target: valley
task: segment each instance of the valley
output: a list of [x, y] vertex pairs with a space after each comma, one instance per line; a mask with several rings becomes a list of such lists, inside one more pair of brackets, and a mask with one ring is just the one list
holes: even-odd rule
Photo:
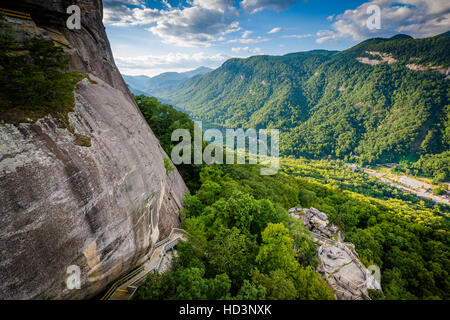
[[[318, 249], [299, 221], [286, 213], [291, 208], [316, 208], [327, 215], [330, 222], [339, 228], [345, 241], [353, 244], [362, 264], [366, 266], [377, 265], [381, 270], [381, 286], [384, 294], [370, 293], [372, 299], [421, 299], [426, 296], [436, 298], [445, 296], [445, 285], [446, 273], [435, 274], [436, 270], [445, 270], [449, 232], [449, 207], [421, 199], [357, 170], [343, 160], [295, 158], [291, 156], [280, 158], [280, 172], [273, 176], [260, 176], [258, 165], [221, 165], [177, 166], [191, 193], [184, 199], [183, 226], [190, 235], [190, 241], [178, 245], [173, 269], [148, 280], [137, 291], [135, 299], [198, 299], [202, 297], [212, 299], [231, 297], [250, 299], [265, 297], [271, 299], [326, 299], [331, 298], [321, 282], [316, 283], [313, 275]], [[158, 137], [168, 155], [174, 146], [170, 140], [171, 124], [192, 130], [194, 125], [187, 114], [160, 103], [154, 98], [138, 96], [136, 100], [148, 122]], [[275, 245], [279, 262], [290, 264], [292, 253], [284, 245], [259, 238], [258, 234], [276, 231], [286, 237], [289, 233], [300, 253], [296, 257], [302, 268], [292, 273], [288, 267], [279, 269], [268, 260], [263, 260], [265, 247]], [[307, 287], [315, 288], [317, 296], [310, 293], [296, 281], [309, 281]], [[186, 281], [187, 276], [194, 278], [199, 287], [191, 289]], [[220, 283], [224, 291], [216, 292], [205, 289]], [[281, 281], [286, 282], [286, 290], [274, 291]], [[286, 248], [285, 255], [278, 257], [279, 248]], [[243, 250], [244, 255], [234, 255], [235, 250]], [[433, 277], [436, 288], [431, 289], [430, 282]], [[429, 269], [432, 264], [437, 267], [442, 269]], [[416, 274], [421, 274], [418, 285]], [[287, 229], [279, 226], [280, 221]], [[414, 276], [409, 272], [416, 269]]]
[[[157, 97], [184, 110], [197, 119], [228, 128], [278, 128], [282, 131], [281, 142], [281, 152], [285, 155], [301, 156], [316, 159], [330, 156], [363, 165], [368, 164], [409, 161], [414, 162], [420, 159], [415, 169], [420, 173], [437, 176], [443, 181], [450, 179], [448, 150], [449, 146], [449, 81], [448, 77], [450, 42], [449, 33], [430, 38], [416, 39], [406, 36], [397, 36], [390, 39], [371, 39], [342, 52], [324, 51], [301, 52], [282, 56], [257, 56], [244, 59], [230, 59], [219, 68], [205, 75], [186, 80], [170, 91]], [[366, 64], [359, 58], [376, 59], [376, 53], [388, 55], [390, 60], [375, 60], [377, 64]], [[431, 66], [421, 70], [410, 70], [411, 62]], [[439, 170], [431, 169], [434, 161], [444, 161]]]
[[[450, 5], [421, 0], [422, 6], [391, 2], [379, 12], [419, 12], [412, 20], [432, 12], [432, 25], [420, 25], [424, 33], [398, 34], [413, 29], [364, 30], [362, 37], [344, 39], [340, 29], [345, 16], [366, 8], [366, 2], [354, 10], [335, 2], [344, 13], [330, 16], [314, 1], [185, 1], [114, 1], [17, 0], [3, 3], [0, 14], [0, 300], [156, 300], [143, 306], [148, 309], [163, 305], [168, 318], [175, 308], [161, 300], [208, 300], [233, 301], [282, 300], [450, 300], [450, 32], [446, 32]], [[262, 131], [262, 135], [239, 139], [241, 148], [226, 146], [216, 147], [226, 128]], [[306, 34], [293, 34], [304, 5], [317, 24]], [[292, 28], [277, 26], [269, 25], [279, 16], [291, 18]], [[211, 144], [197, 127], [202, 120], [202, 130], [217, 129]], [[230, 161], [203, 161], [213, 155]], [[296, 15], [282, 16], [293, 5]], [[251, 21], [264, 18], [264, 28]], [[246, 150], [257, 141], [259, 149]], [[315, 28], [326, 23], [327, 31]], [[357, 27], [367, 25], [358, 20]]]
[[[309, 240], [302, 224], [298, 225], [285, 212], [291, 208], [315, 208], [324, 213], [341, 232], [344, 239], [353, 245], [362, 266], [380, 266], [382, 293], [361, 293], [342, 291], [333, 282], [334, 295], [344, 299], [362, 297], [374, 299], [439, 299], [447, 296], [447, 272], [448, 252], [450, 203], [448, 199], [450, 129], [449, 86], [448, 78], [450, 39], [448, 33], [425, 39], [416, 39], [403, 35], [385, 39], [371, 39], [342, 52], [326, 51], [301, 52], [282, 56], [261, 56], [228, 60], [218, 69], [181, 82], [169, 92], [160, 93], [163, 104], [156, 99], [141, 95], [134, 97], [168, 155], [174, 146], [169, 137], [174, 124], [193, 131], [192, 118], [205, 122], [204, 128], [256, 128], [277, 128], [281, 129], [280, 172], [272, 177], [257, 177], [257, 166], [231, 166], [223, 165], [177, 166], [192, 193], [184, 199], [183, 225], [192, 240], [180, 246], [173, 270], [143, 284], [136, 297], [140, 299], [244, 297], [244, 292], [253, 292], [246, 298], [296, 299], [309, 296], [296, 281], [311, 271], [317, 272], [318, 247]], [[286, 268], [269, 268], [270, 258], [261, 264], [263, 253], [272, 243], [259, 237], [275, 230], [280, 234], [291, 235], [300, 253], [297, 257], [303, 271], [289, 272], [289, 253], [282, 258]], [[182, 278], [188, 274], [207, 288], [222, 272], [229, 277], [222, 279], [227, 295], [192, 292]], [[219, 243], [253, 253], [245, 256], [246, 262], [232, 256], [231, 252], [216, 247]], [[242, 266], [234, 271], [218, 264], [226, 257], [228, 263]], [[271, 286], [284, 281], [287, 289], [275, 294]], [[323, 300], [328, 296], [326, 290], [318, 289]], [[324, 284], [311, 282], [308, 286], [320, 288]], [[175, 291], [174, 282], [186, 289]], [[428, 65], [423, 68], [411, 67], [411, 60], [416, 65]], [[422, 279], [413, 280], [411, 270]], [[247, 241], [256, 241], [253, 248]], [[230, 238], [222, 239], [228, 231]], [[264, 296], [258, 288], [266, 290]], [[277, 225], [281, 222], [287, 230]]]

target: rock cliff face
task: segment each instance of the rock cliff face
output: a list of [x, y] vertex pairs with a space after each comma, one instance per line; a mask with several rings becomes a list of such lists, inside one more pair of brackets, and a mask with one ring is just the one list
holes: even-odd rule
[[304, 224], [311, 232], [319, 246], [318, 253], [318, 257], [320, 264], [316, 271], [322, 274], [328, 284], [333, 290], [338, 300], [370, 300], [368, 289], [372, 289], [382, 292], [380, 285], [374, 276], [360, 261], [353, 244], [343, 242], [342, 237], [337, 227], [330, 223], [326, 214], [314, 208], [307, 209], [297, 208], [293, 208], [288, 211], [294, 218], [302, 220]]
[[[49, 38], [64, 48], [72, 69], [88, 73], [93, 82], [85, 79], [79, 83], [75, 94], [75, 111], [69, 114], [70, 124], [78, 134], [91, 137], [91, 147], [81, 147], [74, 143], [74, 136], [66, 129], [58, 128], [57, 121], [49, 116], [34, 123], [16, 125], [0, 123], [0, 299], [77, 299], [93, 297], [115, 279], [136, 267], [146, 258], [154, 243], [168, 235], [179, 223], [178, 212], [187, 188], [176, 169], [167, 176], [164, 161], [167, 156], [141, 114], [115, 65], [102, 22], [102, 4], [100, 0], [78, 1], [51, 0], [53, 1], [23, 0], [0, 5], [9, 9], [30, 13], [33, 21], [15, 26], [16, 36]], [[66, 8], [73, 3], [79, 4], [82, 12], [82, 30], [69, 31], [65, 26]], [[81, 268], [81, 290], [67, 290], [67, 268], [73, 264]]]

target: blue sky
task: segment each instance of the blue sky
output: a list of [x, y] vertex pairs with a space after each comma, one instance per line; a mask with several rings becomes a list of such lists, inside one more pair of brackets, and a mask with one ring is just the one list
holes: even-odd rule
[[[146, 75], [151, 76], [168, 71], [188, 71], [200, 66], [217, 67], [231, 57], [246, 57], [259, 54], [280, 55], [288, 53], [316, 49], [342, 50], [352, 46], [367, 38], [378, 37], [388, 37], [400, 33], [405, 33], [417, 37], [425, 37], [435, 35], [450, 30], [450, 0], [348, 0], [342, 1], [332, 0], [104, 0], [104, 21], [117, 64], [122, 73], [130, 75]], [[380, 9], [381, 29], [369, 29], [366, 22], [371, 15], [366, 12], [370, 5], [376, 5]]]

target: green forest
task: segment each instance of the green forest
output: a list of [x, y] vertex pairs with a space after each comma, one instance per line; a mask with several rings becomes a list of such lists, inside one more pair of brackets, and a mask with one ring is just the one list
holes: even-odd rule
[[[343, 231], [346, 241], [354, 243], [361, 260], [367, 266], [373, 263], [381, 267], [384, 296], [373, 296], [374, 299], [448, 299], [450, 290], [450, 267], [448, 207], [433, 206], [410, 195], [405, 195], [392, 188], [346, 168], [343, 162], [328, 160], [317, 161], [304, 159], [284, 158], [282, 162], [281, 172], [273, 176], [260, 176], [257, 165], [238, 165], [186, 166], [178, 168], [191, 190], [184, 200], [185, 209], [181, 212], [182, 226], [189, 234], [188, 242], [178, 244], [173, 271], [148, 276], [147, 280], [137, 291], [134, 299], [319, 299], [334, 299], [332, 291], [314, 270], [317, 263], [316, 255], [317, 249], [308, 230], [286, 212], [291, 207], [314, 207], [326, 213], [331, 221]], [[137, 96], [136, 100], [145, 118], [159, 139], [166, 153], [170, 154], [173, 144], [170, 139], [172, 125], [193, 130], [194, 123], [185, 114], [146, 96]]]
[[[450, 130], [449, 81], [436, 68], [444, 70], [450, 66], [450, 37], [447, 33], [432, 38], [414, 39], [408, 36], [399, 35], [389, 39], [371, 39], [345, 51], [340, 52], [320, 50], [290, 54], [283, 56], [257, 56], [244, 59], [230, 59], [219, 68], [203, 76], [198, 76], [186, 81], [170, 92], [166, 92], [161, 97], [187, 112], [194, 118], [229, 128], [279, 128], [282, 132], [280, 147], [282, 154], [318, 159], [330, 156], [362, 164], [402, 162], [406, 169], [444, 181], [450, 179], [448, 150], [450, 145]], [[395, 63], [363, 64], [356, 58], [366, 58], [374, 61], [383, 59], [378, 54], [391, 55]], [[424, 71], [410, 70], [410, 65], [422, 66]]]

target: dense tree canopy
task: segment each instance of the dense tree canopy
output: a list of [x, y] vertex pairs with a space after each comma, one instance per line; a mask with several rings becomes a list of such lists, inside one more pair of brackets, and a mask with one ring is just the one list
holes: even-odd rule
[[[230, 59], [218, 69], [203, 76], [190, 79], [163, 97], [188, 112], [195, 118], [221, 126], [233, 128], [277, 128], [281, 130], [281, 150], [283, 154], [316, 158], [331, 156], [371, 164], [383, 162], [415, 161], [422, 156], [424, 160], [416, 166], [420, 172], [448, 180], [448, 170], [441, 168], [435, 169], [430, 162], [441, 161], [449, 162], [448, 150], [450, 145], [449, 79], [430, 67], [440, 68], [445, 71], [450, 65], [450, 39], [448, 34], [425, 39], [417, 39], [401, 36], [390, 39], [371, 39], [343, 52], [314, 51], [291, 54], [283, 56], [258, 56], [245, 59]], [[380, 61], [380, 55], [367, 53], [374, 52], [391, 55], [397, 61], [391, 64], [383, 63], [376, 65], [363, 64], [356, 59], [362, 57]], [[425, 67], [425, 71], [415, 71], [410, 69], [411, 64]], [[428, 156], [440, 154], [437, 159]]]
[[[383, 290], [387, 299], [448, 299], [450, 290], [450, 265], [448, 208], [422, 201], [411, 195], [406, 195], [361, 173], [353, 172], [343, 161], [327, 160], [319, 161], [287, 158], [282, 160], [281, 172], [273, 176], [261, 176], [258, 165], [220, 165], [189, 167], [180, 171], [184, 178], [194, 186], [184, 200], [185, 208], [182, 213], [183, 226], [189, 233], [189, 242], [177, 245], [178, 255], [174, 262], [174, 270], [161, 275], [151, 276], [139, 290], [136, 299], [326, 299], [334, 297], [330, 289], [313, 268], [318, 263], [315, 257], [317, 248], [304, 226], [288, 214], [287, 209], [295, 206], [314, 207], [326, 213], [331, 221], [341, 229], [347, 241], [354, 243], [361, 260], [366, 265], [377, 264], [381, 269]], [[150, 123], [158, 123], [169, 114], [182, 118], [187, 127], [193, 126], [192, 122], [167, 106], [162, 106], [155, 100], [138, 97], [137, 101]], [[171, 128], [167, 125], [154, 130], [159, 138], [164, 137]], [[189, 288], [184, 284], [189, 281], [196, 285]], [[153, 112], [162, 108], [168, 112]], [[171, 144], [163, 144], [167, 149]]]

